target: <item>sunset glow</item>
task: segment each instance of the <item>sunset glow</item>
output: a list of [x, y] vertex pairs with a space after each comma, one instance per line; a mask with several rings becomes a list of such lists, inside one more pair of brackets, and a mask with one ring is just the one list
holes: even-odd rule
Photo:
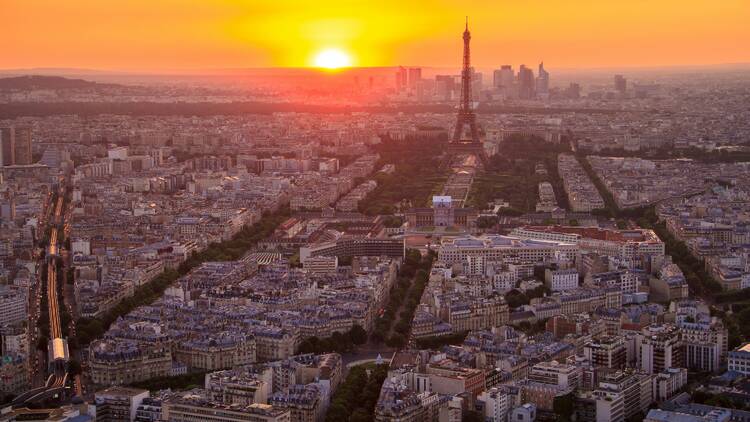
[[344, 67], [348, 67], [352, 65], [351, 57], [346, 53], [338, 49], [325, 49], [317, 54], [314, 61], [314, 65], [317, 67], [329, 69], [336, 69]]
[[347, 0], [323, 0], [316, 2], [293, 0], [264, 1], [254, 0], [129, 0], [118, 3], [114, 14], [111, 2], [97, 0], [0, 0], [4, 23], [0, 45], [0, 68], [67, 67], [131, 70], [173, 70], [264, 67], [319, 67], [316, 54], [331, 46], [347, 53], [355, 66], [392, 66], [397, 65], [456, 66], [464, 17], [469, 16], [474, 36], [473, 51], [477, 67], [489, 67], [504, 63], [534, 63], [542, 60], [554, 67], [646, 66], [750, 62], [750, 10], [747, 0], [689, 0], [631, 1], [553, 0], [537, 2], [500, 2], [488, 0], [461, 2], [410, 0], [386, 0], [376, 3]]

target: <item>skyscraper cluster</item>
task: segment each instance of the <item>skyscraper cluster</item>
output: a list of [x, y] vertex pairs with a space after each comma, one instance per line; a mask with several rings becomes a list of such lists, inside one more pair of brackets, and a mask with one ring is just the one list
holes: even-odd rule
[[521, 65], [516, 75], [511, 65], [504, 65], [499, 69], [495, 70], [493, 74], [493, 88], [503, 94], [506, 98], [523, 99], [543, 99], [548, 97], [549, 93], [549, 73], [544, 68], [544, 64], [540, 62], [536, 77], [533, 70], [525, 65]]
[[412, 91], [417, 89], [420, 81], [422, 80], [422, 69], [417, 67], [415, 68], [407, 68], [400, 65], [395, 75], [396, 90], [399, 92], [406, 90]]
[[21, 165], [32, 164], [31, 133], [31, 129], [27, 127], [0, 127], [0, 166]]

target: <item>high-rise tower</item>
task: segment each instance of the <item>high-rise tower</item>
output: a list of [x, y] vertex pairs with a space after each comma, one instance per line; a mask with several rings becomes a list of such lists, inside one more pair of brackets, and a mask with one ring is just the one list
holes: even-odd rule
[[[461, 99], [456, 124], [451, 142], [449, 144], [449, 151], [451, 154], [472, 153], [484, 162], [486, 157], [482, 143], [479, 138], [478, 127], [477, 129], [476, 118], [472, 105], [471, 81], [473, 72], [471, 67], [470, 56], [470, 45], [471, 35], [468, 28], [468, 17], [463, 35], [464, 46], [463, 55], [463, 65], [461, 77]], [[464, 137], [464, 133], [468, 126], [468, 137]]]
[[0, 128], [0, 166], [8, 166], [16, 164], [15, 154], [16, 150], [16, 141], [15, 128], [11, 126], [12, 127], [6, 127]]

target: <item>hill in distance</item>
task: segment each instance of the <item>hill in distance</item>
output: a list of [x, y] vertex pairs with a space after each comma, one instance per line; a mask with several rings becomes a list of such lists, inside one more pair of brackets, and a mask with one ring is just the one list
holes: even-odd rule
[[105, 84], [78, 79], [74, 79], [57, 76], [27, 75], [23, 76], [0, 78], [0, 90], [24, 90], [47, 89], [57, 90], [62, 89], [73, 89], [94, 88], [111, 87], [117, 85], [111, 84]]

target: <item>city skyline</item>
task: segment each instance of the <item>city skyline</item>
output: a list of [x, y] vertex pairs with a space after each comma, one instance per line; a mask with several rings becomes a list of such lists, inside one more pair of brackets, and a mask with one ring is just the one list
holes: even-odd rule
[[0, 422], [43, 420], [62, 422], [446, 422], [750, 421], [750, 85], [750, 57], [746, 51], [748, 7], [737, 1], [643, 1], [541, 0], [531, 3], [388, 0], [373, 5], [347, 0], [296, 1], [164, 0], [93, 1], [1, 0], [5, 25], [0, 49]]
[[743, 1], [630, 2], [626, 5], [602, 4], [581, 0], [570, 2], [551, 1], [533, 5], [507, 4], [499, 6], [482, 0], [464, 6], [446, 2], [428, 3], [419, 1], [387, 2], [376, 10], [350, 1], [327, 1], [311, 6], [293, 0], [270, 5], [255, 1], [196, 2], [187, 7], [171, 0], [158, 2], [130, 1], [113, 14], [109, 4], [79, 0], [63, 3], [42, 1], [24, 2], [5, 0], [4, 9], [8, 23], [0, 46], [6, 52], [0, 60], [1, 69], [34, 68], [85, 68], [103, 70], [158, 72], [208, 69], [282, 67], [321, 67], [320, 54], [333, 51], [343, 66], [383, 67], [405, 64], [433, 67], [455, 67], [455, 52], [460, 50], [460, 40], [454, 35], [462, 31], [463, 16], [469, 15], [477, 40], [474, 47], [476, 67], [487, 68], [503, 63], [536, 63], [543, 59], [559, 68], [646, 67], [750, 63], [750, 55], [744, 47], [750, 39], [750, 32], [746, 27], [750, 10]]

